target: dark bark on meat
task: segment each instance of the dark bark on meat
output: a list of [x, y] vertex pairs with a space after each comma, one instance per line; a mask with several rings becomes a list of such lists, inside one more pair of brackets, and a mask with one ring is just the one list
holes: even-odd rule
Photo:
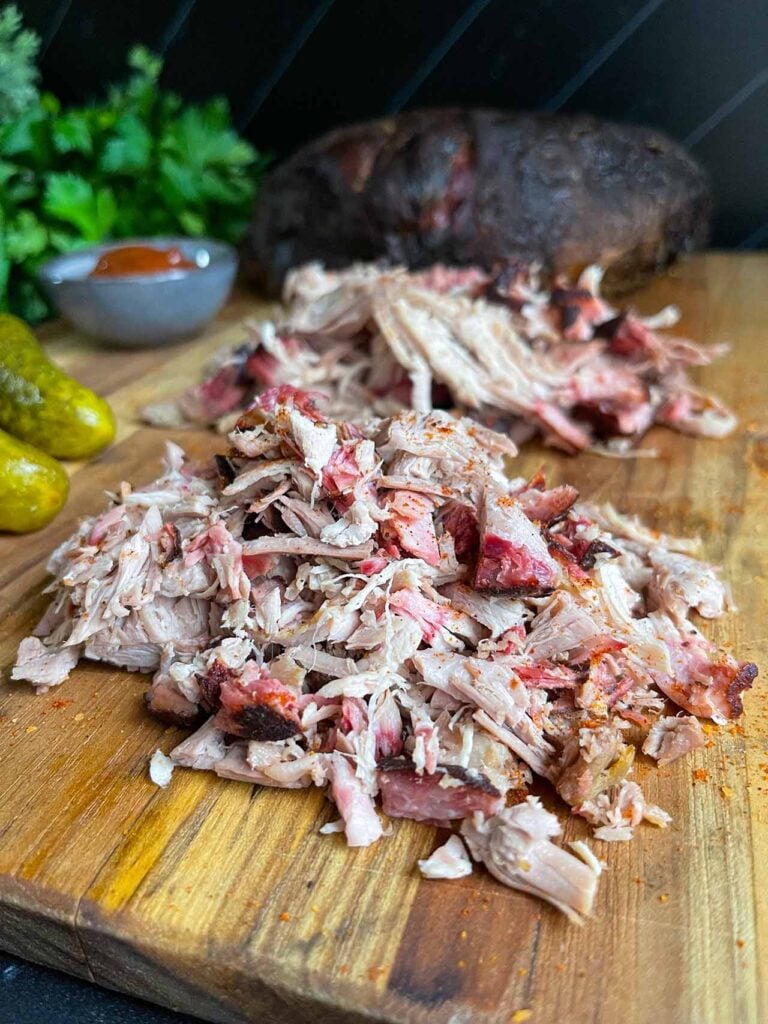
[[236, 677], [236, 673], [217, 659], [205, 674], [197, 674], [196, 679], [200, 688], [201, 703], [206, 710], [212, 714], [218, 710], [221, 703], [220, 698], [221, 684]]
[[[569, 117], [484, 110], [443, 110], [410, 111], [389, 119], [340, 128], [304, 146], [266, 177], [243, 247], [245, 274], [255, 283], [276, 292], [288, 268], [316, 258], [335, 268], [357, 260], [380, 259], [420, 268], [438, 261], [456, 265], [478, 265], [492, 271], [516, 261], [541, 261], [546, 271], [571, 275], [592, 261], [607, 265], [606, 292], [632, 289], [682, 253], [705, 243], [712, 205], [706, 174], [686, 152], [655, 130], [583, 116]], [[575, 316], [567, 302], [562, 309], [564, 318]], [[495, 286], [502, 292], [507, 283], [502, 276]]]
[[286, 739], [300, 732], [300, 723], [294, 694], [276, 679], [270, 676], [268, 670], [259, 666], [255, 662], [247, 661], [241, 671], [235, 672], [217, 662], [212, 667], [206, 675], [206, 684], [218, 702], [214, 723], [221, 731], [249, 740], [270, 741]]
[[584, 569], [590, 569], [594, 567], [597, 555], [601, 553], [608, 554], [611, 558], [618, 557], [620, 553], [617, 549], [605, 542], [598, 540], [590, 542], [578, 541], [574, 542], [570, 550], [580, 565]]
[[741, 697], [742, 692], [751, 688], [754, 681], [758, 674], [758, 667], [753, 663], [745, 663], [740, 666], [739, 670], [727, 690], [727, 700], [733, 714], [733, 718], [739, 717], [743, 711], [743, 705]]
[[238, 712], [227, 714], [227, 727], [228, 731], [239, 738], [262, 741], [275, 741], [287, 739], [297, 734], [298, 730], [296, 722], [286, 718], [278, 712], [266, 704], [248, 705]]

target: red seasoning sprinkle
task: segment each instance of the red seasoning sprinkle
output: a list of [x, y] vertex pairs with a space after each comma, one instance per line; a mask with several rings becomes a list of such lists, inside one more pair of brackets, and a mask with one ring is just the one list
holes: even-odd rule
[[291, 918], [290, 914], [286, 912], [281, 912], [278, 919], [284, 922], [287, 922], [291, 920]]

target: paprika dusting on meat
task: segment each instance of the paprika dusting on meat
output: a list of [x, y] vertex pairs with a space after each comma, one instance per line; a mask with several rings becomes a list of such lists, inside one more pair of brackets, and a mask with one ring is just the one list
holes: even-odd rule
[[139, 245], [126, 245], [103, 252], [90, 273], [89, 277], [111, 277], [135, 275], [157, 274], [178, 269], [198, 269], [197, 264], [186, 258], [178, 247], [161, 248]]

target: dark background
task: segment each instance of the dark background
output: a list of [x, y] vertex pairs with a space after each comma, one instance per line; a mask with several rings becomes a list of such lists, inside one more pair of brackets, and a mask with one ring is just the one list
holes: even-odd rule
[[229, 97], [237, 127], [260, 147], [284, 156], [305, 139], [339, 123], [415, 107], [454, 103], [586, 112], [655, 125], [685, 144], [711, 172], [720, 205], [712, 241], [721, 247], [758, 248], [768, 244], [768, 0], [240, 0], [17, 0], [29, 24], [42, 35], [44, 84], [66, 100], [84, 101], [123, 73], [125, 52], [132, 43], [141, 41], [165, 57], [164, 83], [190, 98], [204, 98], [217, 91]]
[[[713, 238], [716, 245], [748, 249], [768, 246], [768, 0], [303, 0], [17, 0], [28, 24], [41, 34], [44, 85], [66, 101], [80, 102], [103, 91], [105, 84], [123, 75], [128, 46], [141, 41], [165, 57], [164, 83], [192, 99], [222, 92], [229, 98], [237, 127], [259, 147], [283, 156], [306, 139], [339, 123], [415, 107], [453, 103], [585, 112], [655, 125], [686, 145], [710, 171], [720, 203]], [[183, 1018], [0, 955], [0, 1024], [163, 1024]]]

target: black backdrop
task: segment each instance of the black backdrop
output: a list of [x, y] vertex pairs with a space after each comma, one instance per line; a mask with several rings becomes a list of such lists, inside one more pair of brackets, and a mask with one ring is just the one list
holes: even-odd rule
[[413, 107], [455, 103], [586, 112], [655, 125], [686, 144], [711, 173], [719, 201], [714, 244], [750, 249], [768, 246], [768, 0], [242, 0], [20, 0], [19, 7], [43, 40], [43, 83], [67, 100], [85, 100], [123, 72], [125, 52], [132, 43], [141, 41], [165, 56], [164, 83], [191, 98], [204, 98], [216, 91], [228, 96], [238, 128], [259, 146], [283, 156], [302, 141], [338, 123]]

